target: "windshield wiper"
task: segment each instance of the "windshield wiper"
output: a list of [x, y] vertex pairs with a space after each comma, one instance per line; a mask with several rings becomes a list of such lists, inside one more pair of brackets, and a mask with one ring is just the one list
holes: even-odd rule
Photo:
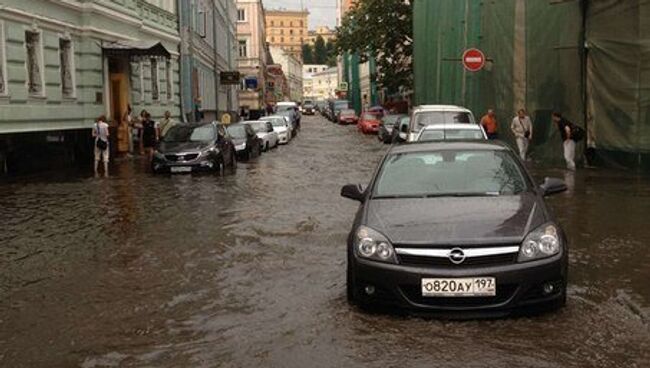
[[471, 193], [448, 193], [430, 194], [423, 196], [426, 198], [449, 197], [495, 197], [500, 195], [500, 193], [496, 192], [475, 192]]

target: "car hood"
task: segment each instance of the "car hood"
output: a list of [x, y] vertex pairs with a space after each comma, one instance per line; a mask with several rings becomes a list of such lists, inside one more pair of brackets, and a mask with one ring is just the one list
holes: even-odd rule
[[431, 245], [438, 244], [452, 245], [521, 242], [528, 232], [541, 225], [545, 220], [544, 211], [537, 202], [537, 197], [530, 192], [521, 195], [493, 197], [449, 197], [418, 199], [381, 199], [371, 200], [368, 204], [365, 224], [387, 236], [395, 244]]
[[206, 142], [166, 142], [162, 141], [157, 147], [158, 151], [164, 154], [171, 153], [196, 152], [204, 150], [210, 147], [212, 143]]
[[288, 130], [288, 128], [284, 127], [275, 127], [274, 130], [276, 133], [281, 134], [286, 133]]

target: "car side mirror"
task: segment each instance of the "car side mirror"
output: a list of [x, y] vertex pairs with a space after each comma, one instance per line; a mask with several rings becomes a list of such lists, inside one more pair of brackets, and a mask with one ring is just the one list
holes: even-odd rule
[[549, 196], [561, 193], [567, 191], [567, 186], [563, 180], [556, 178], [552, 178], [546, 177], [543, 183], [540, 187], [544, 196]]
[[345, 198], [351, 199], [356, 201], [363, 202], [365, 194], [363, 189], [361, 185], [357, 184], [344, 185], [341, 191], [341, 196]]

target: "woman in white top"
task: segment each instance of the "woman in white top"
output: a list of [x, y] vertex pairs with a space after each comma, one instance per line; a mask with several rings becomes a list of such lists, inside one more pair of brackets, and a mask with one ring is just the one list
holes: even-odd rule
[[527, 153], [529, 144], [533, 137], [533, 129], [532, 122], [530, 118], [526, 113], [524, 109], [518, 110], [518, 115], [514, 118], [511, 124], [511, 130], [515, 136], [517, 145], [521, 159], [525, 161], [527, 158]]
[[98, 174], [98, 168], [100, 159], [104, 164], [104, 176], [108, 177], [109, 147], [109, 127], [106, 121], [106, 117], [102, 115], [97, 119], [92, 131], [92, 136], [94, 139], [94, 170], [96, 177]]

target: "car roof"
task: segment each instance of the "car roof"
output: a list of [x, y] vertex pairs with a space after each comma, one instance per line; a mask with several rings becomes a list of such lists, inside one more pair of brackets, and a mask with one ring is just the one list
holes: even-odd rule
[[422, 129], [426, 131], [431, 130], [447, 130], [445, 129], [454, 130], [474, 130], [478, 131], [481, 130], [480, 125], [474, 124], [470, 124], [464, 123], [466, 124], [451, 123], [453, 124], [435, 124], [427, 125]]
[[397, 154], [421, 152], [432, 152], [448, 150], [483, 150], [506, 151], [510, 148], [503, 143], [498, 141], [476, 140], [460, 140], [456, 141], [417, 142], [396, 145], [390, 149], [389, 154]]
[[290, 102], [279, 102], [275, 105], [280, 106], [297, 106], [297, 104], [298, 103], [294, 102], [288, 101]]
[[466, 112], [471, 113], [471, 111], [464, 107], [453, 105], [422, 105], [414, 107], [414, 113], [421, 112], [435, 111], [442, 112]]

